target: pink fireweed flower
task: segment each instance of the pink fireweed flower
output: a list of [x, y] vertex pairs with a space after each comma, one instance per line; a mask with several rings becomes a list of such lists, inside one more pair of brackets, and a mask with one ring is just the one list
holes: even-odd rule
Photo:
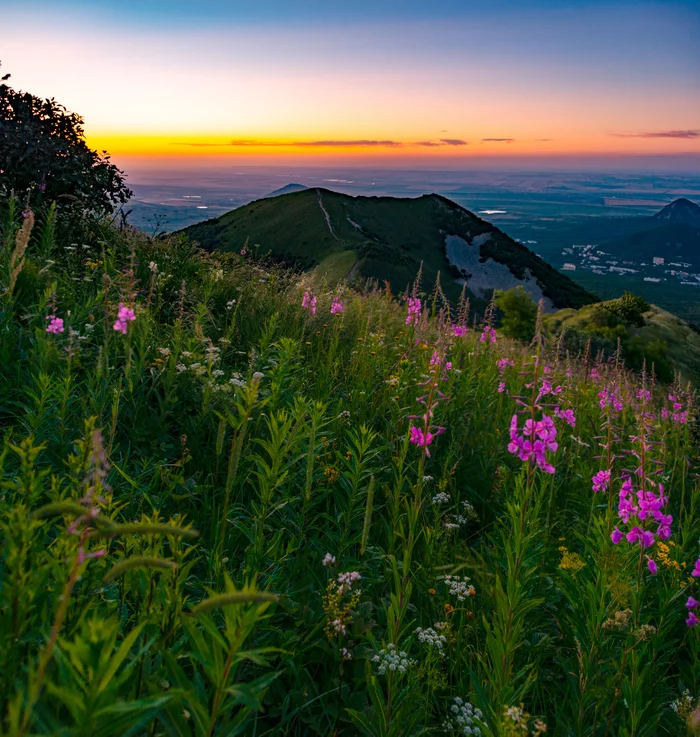
[[548, 379], [543, 379], [542, 383], [539, 389], [537, 400], [538, 401], [544, 396], [546, 396], [550, 394], [557, 395], [562, 393], [563, 389], [561, 386], [554, 387]]
[[687, 626], [689, 627], [693, 627], [697, 625], [700, 621], [694, 612], [690, 612], [686, 620], [685, 621]]
[[492, 327], [486, 324], [480, 337], [480, 342], [484, 343], [488, 343], [495, 344], [497, 339], [496, 336], [496, 330]]
[[642, 388], [637, 390], [636, 394], [636, 398], [641, 400], [647, 402], [651, 400], [651, 391]]
[[301, 305], [303, 309], [308, 309], [312, 315], [316, 315], [316, 308], [317, 298], [310, 293], [309, 291], [305, 291], [303, 296]]
[[409, 297], [407, 301], [408, 303], [408, 313], [404, 324], [410, 325], [414, 325], [418, 324], [419, 319], [421, 315], [422, 307], [420, 298], [414, 297]]
[[600, 409], [604, 409], [606, 406], [610, 406], [617, 414], [623, 410], [623, 404], [622, 402], [614, 390], [609, 390], [606, 388], [598, 394]]
[[700, 577], [700, 559], [699, 557], [695, 564], [694, 568], [690, 576], [697, 577], [695, 578]]
[[610, 535], [612, 543], [616, 545], [620, 543], [624, 539], [624, 535], [616, 526]]
[[652, 575], [657, 575], [658, 571], [658, 567], [656, 563], [651, 557], [647, 555], [646, 557], [647, 559], [647, 567], [649, 571]]
[[700, 602], [695, 599], [694, 597], [690, 596], [689, 597], [685, 605], [688, 610], [696, 609], [699, 605], [700, 607]]
[[64, 332], [64, 322], [62, 318], [59, 318], [54, 315], [50, 315], [46, 318], [49, 322], [45, 332], [52, 334], [59, 334]]
[[592, 488], [593, 492], [604, 492], [607, 490], [611, 477], [611, 470], [601, 470], [595, 474], [592, 480]]
[[507, 358], [503, 358], [497, 361], [497, 366], [499, 373], [503, 373], [507, 367], [512, 367], [516, 364], [511, 359]]
[[506, 385], [505, 382], [501, 381], [498, 386], [498, 393], [507, 393], [506, 389]]
[[626, 535], [626, 540], [630, 543], [639, 542], [640, 545], [645, 548], [650, 547], [654, 542], [655, 537], [653, 532], [643, 529], [638, 526], [634, 526]]
[[113, 325], [113, 330], [126, 334], [128, 323], [135, 321], [136, 317], [133, 309], [127, 307], [122, 303], [120, 303], [116, 321]]
[[446, 430], [444, 427], [435, 426], [425, 431], [413, 424], [410, 428], [410, 442], [415, 445], [423, 449], [427, 457], [430, 457], [430, 453], [427, 446], [431, 445], [436, 437]]
[[575, 427], [576, 423], [576, 418], [573, 409], [562, 410], [558, 405], [554, 410], [554, 416], [565, 421], [566, 421], [569, 426]]
[[454, 326], [453, 327], [453, 331], [454, 337], [464, 337], [467, 333], [467, 326], [456, 325]]
[[556, 439], [557, 431], [553, 421], [550, 417], [543, 415], [541, 420], [535, 422], [530, 418], [525, 421], [521, 435], [519, 431], [517, 415], [513, 415], [509, 429], [510, 439], [508, 446], [508, 452], [518, 456], [522, 462], [533, 462], [541, 469], [547, 473], [554, 473], [555, 469], [552, 464], [547, 461], [547, 452], [556, 452], [558, 445]]
[[342, 314], [344, 311], [344, 304], [338, 297], [334, 297], [332, 305], [330, 311], [330, 313], [334, 315], [338, 314]]

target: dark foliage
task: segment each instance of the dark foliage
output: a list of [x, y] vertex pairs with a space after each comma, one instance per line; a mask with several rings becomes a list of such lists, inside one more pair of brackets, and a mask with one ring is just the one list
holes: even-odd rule
[[53, 99], [42, 99], [29, 93], [15, 90], [4, 83], [10, 75], [5, 75], [0, 86], [0, 192], [28, 193], [31, 205], [41, 200], [55, 201], [61, 206], [106, 213], [111, 212], [129, 199], [132, 193], [126, 185], [123, 172], [110, 162], [109, 155], [91, 150], [84, 141], [83, 120], [77, 113], [72, 113]]

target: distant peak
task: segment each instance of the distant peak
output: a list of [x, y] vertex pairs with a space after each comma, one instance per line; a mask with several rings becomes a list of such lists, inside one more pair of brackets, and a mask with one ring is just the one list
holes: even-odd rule
[[657, 220], [678, 223], [685, 223], [693, 225], [700, 226], [700, 205], [697, 204], [686, 198], [678, 198], [658, 212], [654, 217]]
[[290, 183], [269, 193], [265, 198], [273, 197], [285, 194], [301, 191], [308, 189], [308, 187], [302, 184], [296, 183]]

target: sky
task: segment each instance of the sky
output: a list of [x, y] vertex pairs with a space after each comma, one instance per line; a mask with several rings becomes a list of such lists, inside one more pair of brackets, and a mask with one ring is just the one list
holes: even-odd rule
[[109, 151], [116, 161], [137, 165], [151, 162], [346, 163], [396, 165], [436, 165], [512, 159], [666, 159], [670, 170], [700, 159], [700, 0], [620, 1], [434, 0], [342, 0], [62, 0], [55, 2], [0, 0], [3, 10], [0, 59], [14, 86], [56, 100], [84, 116], [88, 144]]

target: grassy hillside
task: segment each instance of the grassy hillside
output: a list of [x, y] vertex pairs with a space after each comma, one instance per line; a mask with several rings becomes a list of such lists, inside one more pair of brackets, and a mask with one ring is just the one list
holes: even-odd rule
[[426, 283], [434, 283], [438, 272], [442, 272], [442, 285], [447, 297], [456, 302], [462, 287], [456, 283], [445, 253], [445, 235], [458, 235], [470, 242], [474, 237], [489, 233], [491, 238], [480, 246], [481, 259], [489, 258], [506, 265], [516, 277], [523, 278], [528, 270], [557, 307], [578, 306], [594, 301], [594, 297], [497, 229], [449, 200], [437, 195], [426, 195], [415, 199], [384, 197], [353, 197], [321, 189], [312, 189], [251, 203], [221, 217], [188, 228], [184, 232], [208, 250], [238, 251], [246, 241], [260, 246], [262, 252], [269, 251], [278, 259], [304, 269], [311, 269], [343, 253], [352, 264], [345, 275], [388, 281], [395, 292], [401, 293], [414, 280], [422, 262]]
[[[463, 304], [458, 317], [427, 310], [423, 294], [405, 304], [380, 291], [318, 290], [312, 280], [233, 252], [200, 253], [183, 236], [155, 240], [93, 220], [56, 221], [43, 212], [25, 213], [0, 201], [0, 428], [0, 730], [4, 735], [199, 737], [219, 735], [377, 737], [413, 735], [626, 735], [676, 737], [689, 731], [700, 694], [700, 562], [697, 536], [700, 490], [693, 396], [685, 387], [659, 387], [600, 356], [580, 359], [538, 332], [532, 346], [507, 341], [489, 324], [474, 326]], [[380, 201], [376, 219], [364, 221], [382, 239]], [[339, 202], [328, 210], [341, 223]]]
[[546, 322], [555, 337], [563, 333], [568, 347], [573, 350], [581, 350], [590, 338], [592, 351], [604, 350], [609, 357], [618, 349], [618, 340], [622, 341], [623, 356], [633, 368], [640, 370], [645, 360], [650, 371], [655, 360], [655, 369], [660, 379], [669, 382], [677, 371], [685, 382], [691, 382], [696, 386], [700, 385], [700, 333], [697, 328], [655, 305], [649, 305], [638, 324], [618, 317], [608, 309], [621, 301], [613, 300], [575, 310], [565, 309], [547, 317]]

